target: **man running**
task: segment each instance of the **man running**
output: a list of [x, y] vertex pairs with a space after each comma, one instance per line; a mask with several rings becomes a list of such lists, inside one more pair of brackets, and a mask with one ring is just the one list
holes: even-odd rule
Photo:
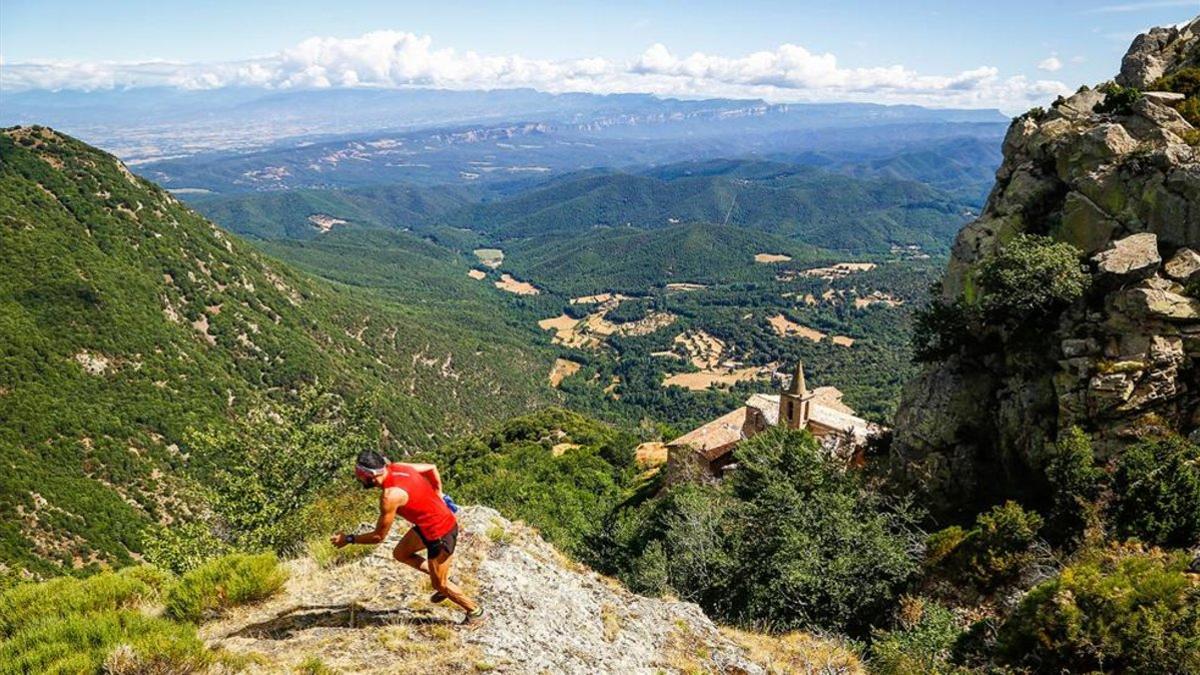
[[[350, 544], [377, 544], [386, 539], [397, 513], [413, 525], [393, 550], [394, 559], [429, 575], [435, 592], [429, 600], [436, 603], [449, 599], [467, 612], [462, 624], [469, 625], [483, 622], [484, 610], [464, 594], [459, 587], [449, 581], [450, 558], [455, 549], [459, 529], [455, 515], [444, 500], [440, 475], [433, 464], [390, 463], [380, 454], [370, 450], [360, 453], [354, 472], [364, 489], [382, 488], [379, 518], [374, 531], [363, 534], [335, 534], [330, 541], [338, 549]], [[418, 554], [421, 548], [427, 549], [427, 559]]]

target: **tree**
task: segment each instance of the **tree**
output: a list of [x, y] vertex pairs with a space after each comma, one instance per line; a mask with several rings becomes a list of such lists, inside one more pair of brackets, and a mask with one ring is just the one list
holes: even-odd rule
[[983, 292], [982, 303], [986, 321], [1020, 326], [1046, 319], [1081, 297], [1088, 287], [1090, 279], [1080, 266], [1080, 251], [1070, 244], [1054, 241], [1047, 237], [1027, 234], [1018, 234], [998, 251], [981, 262], [978, 280]]

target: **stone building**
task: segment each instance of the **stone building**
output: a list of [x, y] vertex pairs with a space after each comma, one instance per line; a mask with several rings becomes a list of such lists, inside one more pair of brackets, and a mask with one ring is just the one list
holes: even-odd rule
[[860, 456], [871, 436], [881, 431], [880, 427], [861, 418], [842, 402], [842, 393], [834, 387], [821, 387], [810, 391], [807, 387], [802, 363], [797, 363], [788, 386], [777, 394], [753, 394], [744, 405], [685, 434], [668, 443], [668, 474], [678, 477], [686, 473], [698, 473], [702, 476], [719, 476], [734, 465], [734, 448], [741, 442], [781, 423], [791, 430], [806, 429], [816, 437], [826, 449], [850, 463]]

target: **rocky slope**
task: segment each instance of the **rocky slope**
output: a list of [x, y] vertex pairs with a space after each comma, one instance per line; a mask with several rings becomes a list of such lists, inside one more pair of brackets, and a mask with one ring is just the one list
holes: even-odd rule
[[461, 532], [454, 579], [491, 612], [489, 621], [472, 631], [455, 625], [463, 613], [452, 606], [428, 604], [428, 580], [391, 559], [391, 550], [403, 530], [397, 527], [390, 539], [359, 560], [322, 570], [310, 557], [289, 562], [292, 577], [283, 593], [263, 604], [238, 609], [234, 613], [202, 627], [202, 634], [210, 646], [248, 657], [249, 672], [288, 672], [311, 658], [342, 672], [394, 672], [621, 673], [704, 672], [747, 674], [773, 672], [847, 673], [862, 672], [853, 656], [816, 638], [784, 657], [782, 648], [767, 649], [753, 636], [719, 630], [694, 604], [636, 596], [617, 583], [568, 560], [528, 527], [505, 520], [494, 509], [469, 506], [460, 513]]
[[927, 367], [907, 388], [895, 421], [894, 457], [910, 476], [941, 493], [965, 497], [990, 487], [1008, 490], [1034, 476], [1046, 449], [1063, 429], [1076, 424], [1091, 435], [1102, 458], [1110, 456], [1151, 426], [1190, 434], [1200, 425], [1200, 300], [1190, 284], [1200, 264], [1200, 136], [1178, 111], [1183, 94], [1153, 91], [1163, 77], [1200, 65], [1200, 18], [1182, 26], [1154, 29], [1134, 40], [1114, 84], [1143, 92], [1105, 103], [1111, 83], [1081, 90], [1044, 111], [1037, 109], [1014, 120], [1003, 143], [1004, 159], [983, 214], [959, 233], [943, 282], [944, 302], [978, 303], [978, 265], [1020, 233], [1045, 235], [1078, 247], [1091, 279], [1091, 292], [1052, 319], [1014, 336], [998, 326], [984, 326], [987, 348], [974, 352], [963, 350]]

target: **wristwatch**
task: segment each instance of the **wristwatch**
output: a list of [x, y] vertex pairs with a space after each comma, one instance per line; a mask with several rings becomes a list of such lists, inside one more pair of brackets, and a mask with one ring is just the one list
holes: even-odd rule
[[347, 544], [354, 544], [355, 542], [355, 535], [353, 534], [349, 534], [345, 535], [344, 539]]

